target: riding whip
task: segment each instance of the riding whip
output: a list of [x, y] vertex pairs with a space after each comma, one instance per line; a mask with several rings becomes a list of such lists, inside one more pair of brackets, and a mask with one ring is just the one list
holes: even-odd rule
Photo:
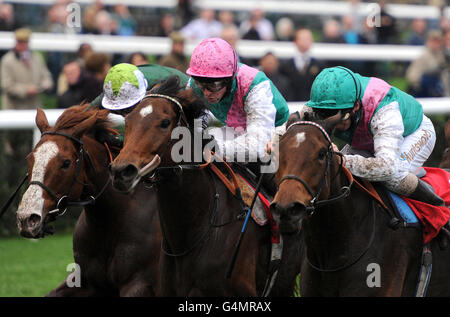
[[237, 257], [240, 247], [242, 241], [244, 236], [251, 213], [259, 193], [262, 182], [262, 180], [264, 175], [265, 174], [261, 173], [256, 187], [253, 199], [249, 208], [242, 228], [233, 254], [229, 265], [227, 271], [226, 276], [228, 279], [232, 277], [231, 276]]

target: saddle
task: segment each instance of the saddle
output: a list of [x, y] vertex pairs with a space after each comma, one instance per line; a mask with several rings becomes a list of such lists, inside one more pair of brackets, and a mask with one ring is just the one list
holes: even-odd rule
[[[256, 185], [258, 180], [256, 175], [247, 167], [238, 163], [234, 163], [231, 165], [226, 162], [221, 162], [220, 164], [214, 163], [210, 164], [211, 169], [237, 199], [240, 199], [246, 210], [250, 207], [254, 196]], [[252, 219], [260, 226], [269, 225], [271, 230], [271, 241], [276, 244], [279, 243], [280, 237], [278, 229], [269, 209], [273, 196], [267, 193], [270, 191], [265, 187], [263, 182], [254, 205], [251, 212]]]
[[[422, 230], [423, 240], [425, 245], [440, 234], [442, 229], [446, 237], [450, 238], [450, 233], [446, 235], [447, 229], [443, 227], [447, 224], [450, 218], [450, 209], [445, 206], [435, 206], [403, 196], [401, 196], [389, 191], [381, 184], [373, 183], [363, 180], [359, 180], [360, 185], [376, 199], [379, 204], [390, 215], [391, 219], [390, 226], [394, 229], [401, 227], [415, 227]], [[450, 173], [438, 168], [425, 167], [418, 176], [435, 190], [436, 194], [443, 198], [447, 206], [450, 205], [450, 188], [448, 184], [450, 179]]]

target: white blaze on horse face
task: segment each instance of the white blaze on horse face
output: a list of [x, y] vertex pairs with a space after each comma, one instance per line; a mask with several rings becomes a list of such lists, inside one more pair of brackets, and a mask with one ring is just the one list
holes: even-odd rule
[[[58, 148], [57, 144], [51, 141], [47, 141], [37, 148], [34, 153], [34, 164], [32, 170], [31, 181], [38, 181], [44, 184], [44, 178], [48, 163], [58, 154]], [[32, 214], [39, 214], [42, 218], [43, 206], [44, 206], [43, 189], [38, 185], [32, 184], [24, 194], [18, 208], [17, 214], [20, 219], [24, 219]]]
[[143, 118], [148, 115], [152, 113], [153, 111], [152, 105], [149, 105], [145, 107], [140, 110], [140, 114], [142, 118]]
[[299, 146], [303, 141], [305, 141], [306, 137], [304, 132], [300, 132], [302, 133], [297, 133], [296, 138], [296, 147], [300, 147]]

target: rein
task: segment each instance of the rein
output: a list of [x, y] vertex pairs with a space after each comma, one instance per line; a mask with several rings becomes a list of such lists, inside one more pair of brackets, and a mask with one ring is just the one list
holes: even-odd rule
[[[321, 206], [334, 203], [349, 196], [354, 180], [350, 172], [346, 173], [346, 175], [349, 181], [349, 185], [340, 188], [341, 193], [337, 195], [327, 199], [323, 200], [319, 200], [320, 195], [324, 186], [325, 186], [329, 172], [333, 155], [337, 153], [332, 150], [332, 143], [331, 139], [328, 134], [323, 127], [318, 124], [314, 122], [308, 121], [298, 121], [291, 124], [286, 130], [286, 132], [295, 125], [310, 125], [315, 127], [319, 129], [322, 133], [328, 142], [328, 146], [326, 158], [326, 166], [324, 174], [319, 185], [318, 192], [314, 193], [311, 188], [306, 181], [295, 175], [291, 174], [286, 175], [282, 177], [278, 185], [278, 187], [285, 181], [291, 179], [300, 182], [303, 186], [308, 192], [312, 198], [309, 203], [309, 206], [306, 206], [306, 210], [311, 217], [317, 208]], [[343, 167], [344, 171], [347, 170]]]

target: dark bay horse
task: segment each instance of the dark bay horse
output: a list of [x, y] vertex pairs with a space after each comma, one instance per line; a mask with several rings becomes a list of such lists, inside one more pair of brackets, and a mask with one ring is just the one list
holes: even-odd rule
[[[298, 121], [298, 114], [291, 114], [286, 131], [279, 142], [279, 167], [275, 176], [279, 189], [271, 205], [271, 210], [283, 236], [291, 234], [302, 227], [306, 250], [300, 278], [300, 292], [302, 296], [414, 296], [417, 284], [423, 243], [420, 229], [399, 227], [395, 231], [390, 225], [391, 216], [366, 193], [354, 184], [353, 176], [341, 166], [341, 157], [333, 151], [329, 134], [340, 119], [339, 114], [325, 122]], [[433, 268], [427, 296], [450, 296], [450, 250], [441, 250], [434, 239], [431, 246], [433, 257]]]
[[42, 134], [40, 141], [28, 157], [29, 186], [22, 198], [17, 214], [18, 227], [22, 236], [30, 238], [43, 237], [46, 233], [48, 224], [64, 213], [67, 206], [81, 201], [86, 203], [76, 225], [73, 238], [74, 259], [80, 270], [81, 287], [69, 287], [65, 281], [57, 288], [50, 292], [47, 296], [153, 296], [159, 294], [159, 261], [161, 237], [154, 191], [142, 185], [137, 188], [133, 196], [124, 195], [114, 190], [110, 183], [108, 167], [112, 158], [106, 146], [98, 141], [104, 138], [105, 134], [111, 133], [107, 117], [108, 111], [86, 110], [86, 106], [76, 106], [68, 109], [59, 117], [54, 127], [50, 127], [43, 111], [38, 109], [36, 123]]
[[444, 132], [445, 138], [445, 147], [446, 147], [443, 154], [443, 157], [439, 166], [440, 168], [449, 169], [450, 169], [450, 121], [449, 119], [446, 123]]
[[[154, 173], [157, 180], [155, 184], [163, 239], [162, 294], [173, 296], [260, 296], [264, 289], [271, 248], [270, 231], [267, 226], [262, 227], [249, 220], [231, 278], [226, 278], [226, 273], [240, 232], [243, 225], [243, 205], [211, 171], [210, 164], [203, 168], [197, 163], [188, 163], [179, 166], [173, 161], [171, 152], [176, 140], [189, 141], [190, 146], [182, 151], [191, 151], [194, 121], [205, 109], [205, 104], [190, 90], [182, 90], [177, 77], [171, 77], [149, 93], [126, 118], [126, 131], [123, 149], [110, 167], [114, 186], [121, 191], [130, 192], [145, 174]], [[292, 296], [296, 276], [299, 270], [299, 261], [295, 263], [286, 263], [284, 271], [279, 273], [271, 294], [273, 296]], [[298, 243], [283, 251], [283, 262], [289, 256], [300, 260]], [[170, 137], [175, 128], [183, 128], [189, 132], [188, 140]]]

